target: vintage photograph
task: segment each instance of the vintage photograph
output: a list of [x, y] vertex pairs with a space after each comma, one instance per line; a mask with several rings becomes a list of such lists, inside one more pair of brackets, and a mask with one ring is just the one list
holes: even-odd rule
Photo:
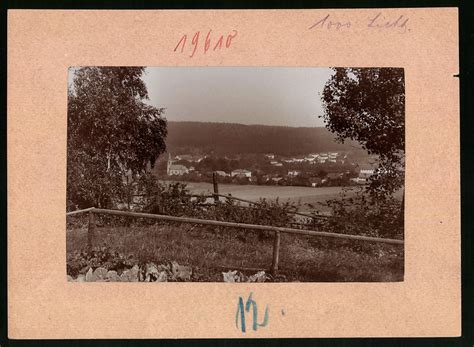
[[72, 67], [68, 71], [66, 237], [67, 280], [73, 282], [395, 282], [404, 280], [405, 87], [404, 68], [287, 67]]

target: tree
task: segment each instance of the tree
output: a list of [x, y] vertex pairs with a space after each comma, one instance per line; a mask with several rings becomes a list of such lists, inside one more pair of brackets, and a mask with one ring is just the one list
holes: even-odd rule
[[164, 109], [154, 107], [144, 102], [148, 99], [147, 87], [141, 78], [144, 72], [144, 67], [86, 67], [75, 70], [73, 82], [68, 91], [68, 119], [67, 152], [68, 157], [67, 188], [68, 207], [87, 207], [92, 206], [105, 207], [125, 197], [138, 177], [146, 172], [147, 168], [152, 168], [157, 157], [166, 150], [165, 139], [167, 132], [167, 124], [163, 116]]
[[349, 139], [358, 141], [369, 154], [376, 154], [379, 158], [378, 170], [371, 178], [368, 189], [372, 196], [379, 198], [390, 196], [404, 184], [405, 127], [405, 93], [404, 70], [400, 68], [334, 68], [335, 73], [326, 84], [322, 96], [323, 106], [325, 111], [322, 117], [326, 123], [327, 128], [337, 136], [337, 140], [341, 143]]

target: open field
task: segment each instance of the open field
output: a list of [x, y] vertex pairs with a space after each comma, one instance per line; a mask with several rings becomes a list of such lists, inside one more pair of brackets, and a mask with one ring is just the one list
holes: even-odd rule
[[[219, 184], [219, 193], [225, 195], [230, 194], [236, 197], [252, 201], [257, 201], [261, 198], [265, 198], [271, 200], [278, 198], [282, 202], [288, 201], [302, 204], [300, 211], [306, 211], [316, 210], [325, 211], [324, 207], [317, 204], [326, 200], [338, 198], [344, 187], [322, 187], [314, 188], [310, 187], [288, 186], [249, 185], [223, 184]], [[185, 183], [190, 191], [196, 194], [211, 194], [213, 191], [213, 186], [211, 183], [199, 182], [179, 182]], [[311, 204], [315, 208], [310, 208], [307, 204]], [[164, 181], [164, 183], [169, 183], [172, 181]]]
[[[101, 246], [105, 245], [126, 255], [137, 257], [137, 263], [152, 262], [159, 264], [175, 261], [182, 265], [192, 266], [192, 281], [222, 281], [222, 272], [242, 268], [253, 268], [248, 274], [256, 273], [256, 269], [269, 269], [272, 259], [272, 238], [261, 238], [257, 232], [244, 232], [231, 229], [214, 227], [210, 228], [181, 224], [158, 223], [150, 226], [111, 227], [98, 227], [94, 245]], [[358, 250], [352, 250], [357, 244], [353, 242], [350, 247], [341, 247], [342, 243], [338, 241], [328, 242], [321, 238], [282, 234], [281, 239], [279, 276], [274, 281], [304, 281], [308, 282], [353, 281], [371, 282], [380, 281], [403, 281], [403, 247], [378, 245], [371, 245], [360, 242]], [[67, 255], [85, 248], [87, 241], [87, 228], [67, 229]], [[76, 269], [68, 260], [68, 274], [75, 277], [81, 269]]]

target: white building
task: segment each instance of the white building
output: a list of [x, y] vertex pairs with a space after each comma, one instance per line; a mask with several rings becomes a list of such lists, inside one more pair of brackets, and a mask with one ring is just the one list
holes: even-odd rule
[[243, 177], [250, 178], [252, 176], [252, 172], [248, 170], [242, 169], [236, 169], [231, 172], [231, 176], [234, 177]]
[[359, 178], [363, 179], [367, 179], [372, 176], [375, 172], [375, 170], [374, 166], [370, 165], [360, 165], [359, 168], [360, 169], [359, 174]]
[[168, 166], [167, 174], [170, 176], [175, 175], [180, 176], [189, 173], [189, 169], [182, 165], [181, 165], [172, 164]]
[[288, 176], [293, 176], [293, 177], [297, 176], [301, 174], [301, 171], [294, 170], [290, 170], [289, 172], [288, 170]]
[[167, 175], [170, 176], [176, 175], [179, 176], [189, 173], [189, 169], [183, 165], [181, 165], [173, 164], [173, 160], [172, 162], [171, 157], [170, 154], [168, 159], [167, 166]]

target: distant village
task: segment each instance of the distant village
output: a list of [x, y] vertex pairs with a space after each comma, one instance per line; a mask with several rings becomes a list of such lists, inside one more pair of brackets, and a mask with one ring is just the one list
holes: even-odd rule
[[327, 186], [342, 186], [367, 184], [368, 180], [376, 171], [376, 158], [370, 156], [362, 157], [353, 157], [350, 152], [339, 152], [313, 153], [291, 157], [280, 156], [272, 153], [262, 154], [252, 154], [229, 156], [220, 156], [204, 154], [197, 155], [183, 154], [172, 156], [168, 154], [165, 168], [164, 163], [155, 171], [161, 179], [170, 179], [179, 181], [202, 182], [211, 182], [213, 174], [217, 175], [219, 183], [271, 185], [320, 187]]

